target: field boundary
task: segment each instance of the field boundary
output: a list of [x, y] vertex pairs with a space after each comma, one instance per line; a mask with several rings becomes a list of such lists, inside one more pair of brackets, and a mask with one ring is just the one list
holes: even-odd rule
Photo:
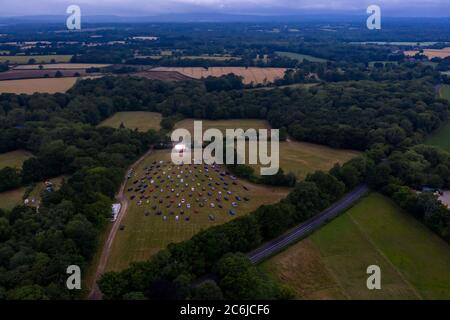
[[128, 167], [127, 171], [125, 174], [124, 179], [117, 194], [115, 198], [121, 203], [121, 209], [118, 215], [117, 219], [113, 224], [105, 243], [100, 247], [98, 248], [102, 250], [101, 258], [100, 257], [95, 275], [94, 282], [88, 297], [89, 300], [102, 300], [102, 294], [97, 284], [97, 282], [103, 274], [105, 272], [109, 256], [111, 251], [112, 245], [121, 222], [127, 213], [129, 201], [124, 195], [125, 188], [128, 180], [127, 178], [129, 170], [133, 168], [138, 166], [143, 160], [153, 152], [153, 147], [152, 147], [134, 163]]
[[366, 240], [374, 249], [395, 271], [399, 276], [401, 280], [405, 282], [405, 283], [412, 291], [416, 295], [418, 299], [422, 300], [424, 299], [416, 289], [404, 276], [399, 270], [392, 262], [378, 247], [363, 228], [355, 219], [350, 213], [347, 213], [350, 219], [350, 220], [356, 227], [361, 234]]

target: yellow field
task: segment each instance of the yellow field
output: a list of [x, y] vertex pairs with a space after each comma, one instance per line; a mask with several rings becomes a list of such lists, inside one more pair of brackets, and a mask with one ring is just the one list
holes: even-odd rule
[[63, 63], [71, 61], [72, 55], [36, 55], [34, 56], [0, 56], [0, 63], [3, 63], [9, 61], [9, 63], [14, 64], [26, 64], [28, 63], [30, 59], [34, 59], [37, 63], [49, 63], [53, 60], [58, 63], [59, 62]]
[[0, 209], [3, 209], [10, 210], [16, 206], [22, 204], [23, 204], [23, 197], [26, 189], [27, 188], [23, 187], [22, 188], [16, 189], [10, 191], [2, 192], [0, 194]]
[[[428, 60], [436, 57], [444, 59], [450, 56], [450, 47], [446, 47], [448, 48], [438, 49], [424, 49], [422, 54], [426, 56], [427, 56]], [[415, 56], [415, 55], [420, 52], [416, 50], [409, 50], [411, 51], [406, 51], [403, 53], [407, 56]]]
[[[181, 167], [182, 173], [172, 163], [170, 159], [170, 151], [160, 150], [154, 152], [140, 164], [136, 170], [135, 178], [130, 179], [126, 188], [135, 187], [133, 180], [146, 175], [144, 168], [162, 160], [169, 165], [161, 169], [162, 176], [164, 170], [171, 174], [174, 170], [182, 175], [185, 180], [182, 184], [181, 189], [177, 186], [178, 178], [172, 182], [167, 180], [163, 182], [154, 177], [156, 183], [162, 183], [158, 188], [152, 189], [153, 185], [142, 195], [149, 196], [148, 202], [144, 199], [141, 205], [137, 204], [139, 197], [130, 201], [127, 214], [122, 222], [126, 229], [118, 232], [113, 244], [107, 267], [108, 270], [121, 270], [127, 267], [131, 262], [146, 260], [172, 242], [179, 242], [190, 238], [201, 230], [232, 220], [234, 217], [228, 214], [235, 196], [239, 195], [243, 200], [238, 203], [235, 218], [253, 211], [261, 205], [277, 202], [288, 195], [289, 189], [285, 188], [278, 188], [256, 185], [236, 179], [236, 186], [229, 182], [230, 199], [222, 199], [223, 208], [219, 208], [217, 200], [219, 189], [226, 197], [227, 193], [221, 187], [215, 184], [222, 177], [213, 168], [209, 169], [208, 175], [212, 180], [203, 176], [207, 173], [202, 166], [186, 165]], [[207, 203], [201, 207], [197, 199], [207, 199]], [[177, 203], [183, 203], [183, 198], [187, 202], [181, 208], [177, 208]], [[212, 222], [208, 217], [211, 213], [216, 217]], [[133, 195], [133, 191], [125, 193], [128, 198]], [[161, 216], [156, 214], [157, 210], [162, 210]], [[191, 197], [191, 187], [196, 188]], [[211, 208], [210, 203], [216, 203], [215, 207]], [[187, 203], [191, 204], [193, 208], [187, 208]], [[188, 183], [189, 187], [184, 188], [184, 183]], [[212, 197], [208, 197], [207, 192], [211, 192]], [[248, 197], [248, 201], [244, 201], [244, 197]], [[244, 184], [249, 190], [243, 189]], [[176, 221], [176, 215], [181, 219]], [[179, 192], [179, 198], [175, 194]], [[177, 178], [175, 173], [172, 177]], [[191, 178], [196, 179], [193, 183]], [[159, 200], [164, 201], [161, 205]], [[162, 219], [165, 215], [167, 220]], [[159, 188], [163, 188], [163, 193]], [[172, 187], [175, 191], [171, 192]], [[153, 209], [154, 204], [157, 208]], [[186, 221], [187, 216], [190, 220]]]
[[1, 154], [0, 155], [0, 169], [7, 167], [16, 168], [20, 169], [22, 166], [23, 162], [33, 156], [30, 152], [23, 150], [16, 150], [14, 151], [9, 152]]
[[78, 78], [76, 77], [68, 77], [64, 78], [48, 78], [34, 79], [16, 80], [12, 80], [0, 81], [0, 93], [30, 94], [37, 93], [63, 93], [73, 87], [76, 82]]
[[117, 128], [123, 123], [126, 128], [133, 129], [137, 129], [140, 131], [145, 132], [150, 129], [159, 130], [162, 117], [161, 113], [147, 112], [120, 112], [116, 113], [111, 117], [103, 121], [99, 126], [103, 126]]
[[151, 70], [160, 71], [174, 71], [179, 72], [187, 76], [197, 79], [205, 78], [209, 76], [218, 77], [232, 73], [243, 78], [243, 83], [248, 84], [254, 83], [255, 84], [260, 84], [273, 82], [277, 79], [283, 78], [286, 70], [285, 68], [269, 68], [247, 67], [249, 68], [241, 67], [211, 67], [207, 69], [200, 67], [160, 67]]
[[15, 70], [39, 70], [42, 65], [43, 69], [64, 69], [68, 70], [73, 69], [79, 69], [98, 68], [102, 68], [110, 66], [111, 65], [105, 64], [95, 64], [73, 63], [56, 63], [54, 64], [44, 64], [24, 65], [20, 65], [13, 68]]

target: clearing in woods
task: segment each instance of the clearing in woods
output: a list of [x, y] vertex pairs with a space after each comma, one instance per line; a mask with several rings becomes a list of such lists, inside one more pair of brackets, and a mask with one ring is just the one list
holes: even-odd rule
[[285, 57], [296, 60], [300, 62], [304, 62], [302, 61], [305, 60], [312, 62], [326, 63], [328, 60], [321, 58], [316, 57], [308, 55], [291, 52], [283, 52], [277, 51], [276, 54], [280, 56]]
[[[342, 164], [361, 154], [360, 152], [352, 150], [336, 149], [326, 146], [315, 144], [288, 140], [284, 142], [280, 142], [280, 166], [285, 173], [292, 172], [299, 178], [305, 178], [307, 174], [318, 170], [327, 171], [331, 169], [336, 163]], [[246, 130], [250, 128], [258, 129], [270, 129], [270, 125], [266, 120], [252, 119], [234, 119], [232, 120], [202, 120], [203, 129], [204, 131], [210, 128], [217, 128], [223, 132], [227, 129], [234, 129], [239, 128]], [[194, 119], [186, 119], [176, 123], [175, 128], [183, 128], [188, 130], [192, 133], [194, 129]], [[260, 165], [252, 165], [256, 171], [254, 172], [259, 173]], [[247, 152], [247, 160], [248, 158], [248, 150]]]
[[118, 232], [114, 240], [108, 262], [107, 270], [121, 270], [127, 267], [132, 262], [146, 260], [172, 242], [176, 243], [190, 238], [201, 230], [224, 223], [253, 211], [263, 204], [269, 204], [277, 202], [285, 197], [290, 190], [286, 188], [278, 188], [255, 185], [239, 179], [234, 180], [227, 172], [223, 166], [185, 165], [176, 166], [171, 162], [170, 151], [164, 150], [159, 150], [154, 152], [140, 164], [127, 184], [125, 195], [129, 200], [128, 212], [121, 222], [125, 229]]
[[[28, 187], [20, 187], [20, 188], [0, 193], [0, 209], [10, 210], [19, 205], [24, 204], [24, 196], [27, 191]], [[45, 190], [46, 186], [44, 182], [39, 182], [34, 185], [29, 193], [27, 198], [30, 200], [29, 206], [34, 206], [40, 202], [40, 197], [41, 193]], [[66, 176], [61, 176], [49, 179], [49, 181], [53, 183], [54, 188], [57, 190], [62, 184], [63, 180], [69, 178]], [[32, 198], [35, 201], [31, 202]]]
[[[434, 133], [427, 138], [425, 142], [426, 144], [439, 147], [448, 152], [450, 152], [450, 122], [448, 122], [439, 129]], [[439, 92], [441, 97], [446, 99], [450, 101], [450, 85], [442, 85]]]
[[30, 59], [34, 59], [36, 64], [45, 63], [51, 63], [53, 59], [56, 63], [66, 63], [70, 61], [72, 57], [72, 55], [42, 55], [24, 56], [18, 55], [20, 56], [0, 56], [0, 63], [3, 63], [8, 62], [11, 64], [28, 64], [30, 60]]
[[138, 111], [134, 112], [118, 112], [113, 115], [99, 124], [99, 126], [103, 126], [117, 128], [123, 123], [125, 127], [133, 130], [137, 129], [140, 131], [145, 132], [151, 129], [158, 130], [162, 127], [160, 125], [162, 118], [161, 113]]
[[207, 78], [209, 76], [218, 77], [232, 73], [232, 74], [243, 77], [243, 84], [261, 84], [274, 82], [277, 79], [283, 79], [286, 69], [284, 68], [279, 68], [239, 67], [211, 67], [207, 68], [199, 67], [159, 67], [150, 70], [159, 71], [175, 71], [195, 79]]
[[7, 167], [21, 169], [23, 162], [32, 157], [32, 155], [30, 152], [23, 150], [14, 150], [16, 151], [12, 151], [5, 153], [0, 154], [0, 169]]
[[[299, 299], [450, 299], [450, 246], [418, 221], [395, 205], [391, 200], [377, 193], [372, 193], [354, 207], [319, 230], [306, 239], [296, 244], [279, 254], [262, 263], [262, 267], [270, 271], [275, 278], [292, 288]], [[381, 269], [381, 290], [368, 290], [366, 286], [367, 275], [366, 270], [369, 265], [378, 265]]]

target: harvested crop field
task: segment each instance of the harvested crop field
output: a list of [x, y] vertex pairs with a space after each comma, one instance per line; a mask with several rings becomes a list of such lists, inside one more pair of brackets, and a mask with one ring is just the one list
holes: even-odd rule
[[46, 70], [57, 69], [63, 69], [67, 70], [78, 69], [99, 68], [102, 68], [110, 66], [109, 64], [94, 64], [74, 63], [57, 63], [53, 64], [44, 64], [24, 65], [20, 65], [13, 68], [15, 70], [33, 70], [40, 69], [41, 67]]
[[193, 80], [193, 78], [179, 72], [175, 71], [142, 71], [131, 75], [144, 78], [151, 80], [172, 81], [180, 81]]
[[218, 77], [232, 73], [232, 74], [243, 77], [243, 82], [246, 84], [262, 84], [266, 82], [273, 82], [277, 79], [283, 78], [286, 70], [285, 68], [269, 68], [247, 67], [249, 68], [241, 67], [211, 67], [207, 69], [202, 67], [160, 67], [151, 70], [160, 71], [172, 71], [179, 72], [186, 76], [197, 79], [205, 78], [209, 76]]
[[41, 78], [54, 78], [58, 71], [64, 77], [74, 77], [87, 75], [84, 69], [60, 70], [52, 70], [48, 69], [48, 70], [31, 69], [29, 70], [12, 70], [0, 73], [0, 81], [7, 80], [32, 79]]
[[73, 87], [76, 82], [78, 78], [74, 77], [67, 77], [65, 78], [47, 78], [37, 79], [15, 80], [0, 81], [0, 93], [30, 94], [36, 93], [63, 93]]
[[151, 112], [145, 112], [137, 111], [135, 112], [120, 112], [116, 113], [112, 116], [102, 122], [99, 126], [104, 126], [108, 127], [119, 128], [123, 124], [127, 128], [132, 130], [136, 129], [142, 132], [146, 132], [150, 129], [158, 130], [161, 128], [160, 125], [163, 116], [159, 113]]
[[[427, 56], [428, 59], [437, 58], [435, 57], [439, 58], [444, 59], [450, 56], [450, 47], [446, 47], [448, 48], [438, 49], [424, 49], [422, 54], [426, 56]], [[415, 56], [415, 55], [420, 52], [416, 50], [412, 50], [410, 51], [406, 51], [403, 53], [407, 56]]]

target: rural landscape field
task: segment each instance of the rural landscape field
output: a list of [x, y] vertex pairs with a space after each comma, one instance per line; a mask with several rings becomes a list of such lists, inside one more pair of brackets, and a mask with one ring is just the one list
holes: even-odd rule
[[[390, 201], [379, 194], [373, 193], [344, 214], [303, 241], [289, 248], [284, 252], [263, 263], [262, 267], [267, 269], [278, 279], [294, 289], [297, 299], [450, 299], [449, 272], [450, 258], [448, 245], [429, 231]], [[385, 287], [380, 291], [367, 291], [365, 287], [366, 269], [371, 260], [376, 262], [383, 271]]]
[[[427, 317], [450, 302], [450, 25], [450, 3], [442, 1], [397, 0], [370, 5], [360, 1], [243, 1], [98, 1], [86, 0], [70, 5], [60, 0], [31, 0], [26, 3], [4, 2], [0, 14], [0, 301], [16, 315], [25, 309], [38, 316], [38, 303], [27, 309], [15, 301], [51, 301], [104, 300], [106, 304], [89, 303], [123, 318], [131, 309], [157, 319], [160, 312], [165, 319], [238, 317], [288, 319], [287, 312], [340, 313], [340, 309], [365, 317], [352, 307], [357, 304], [386, 317], [385, 300], [402, 311], [423, 309]], [[84, 304], [77, 304], [71, 313], [84, 312]], [[442, 299], [444, 304], [423, 304]], [[127, 305], [134, 299], [143, 303]]]
[[250, 67], [246, 68], [240, 67], [211, 67], [206, 69], [198, 67], [185, 67], [181, 68], [175, 67], [171, 68], [162, 67], [154, 69], [156, 71], [174, 71], [195, 79], [207, 78], [208, 76], [219, 77], [232, 73], [239, 77], [243, 77], [243, 83], [248, 84], [252, 83], [255, 84], [270, 83], [277, 79], [282, 79], [284, 75], [285, 69], [283, 68], [262, 68]]

